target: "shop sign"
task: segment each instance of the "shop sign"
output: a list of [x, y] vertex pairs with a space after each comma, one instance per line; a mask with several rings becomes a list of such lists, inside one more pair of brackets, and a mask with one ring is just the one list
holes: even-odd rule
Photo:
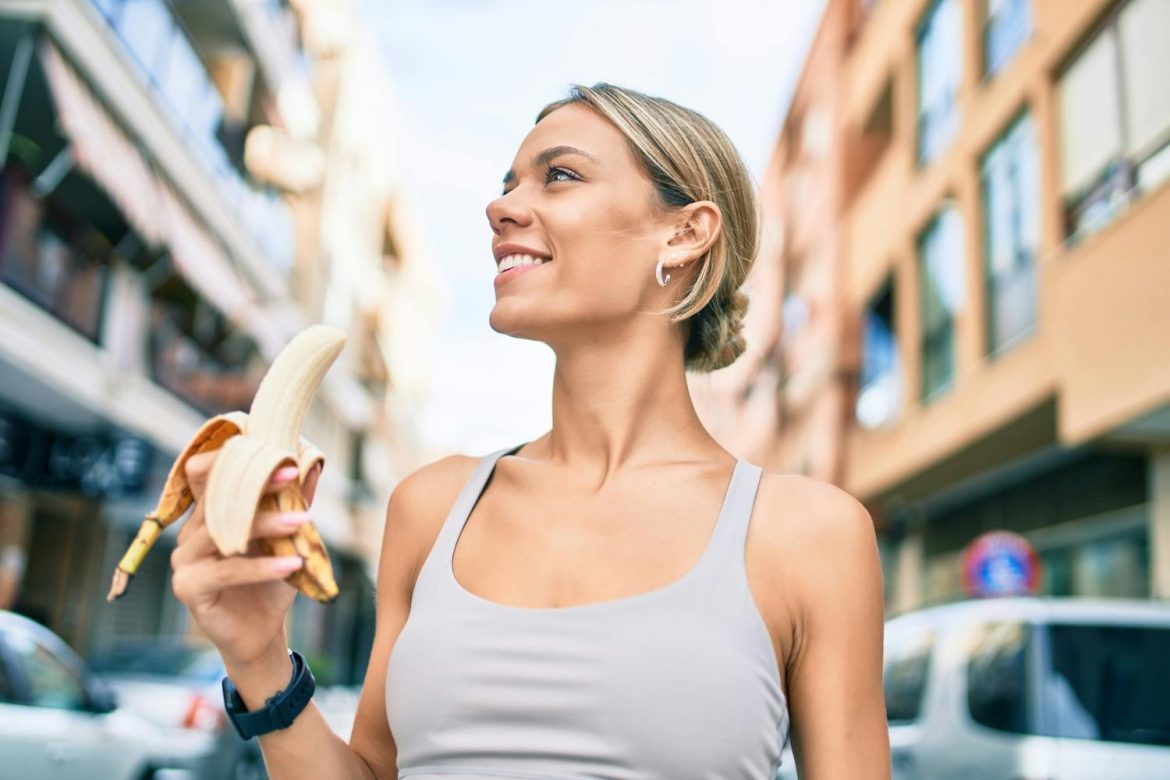
[[964, 589], [969, 595], [979, 597], [1013, 596], [1034, 594], [1039, 589], [1040, 562], [1035, 550], [1025, 538], [1018, 534], [1006, 531], [995, 531], [981, 535], [968, 545], [962, 557], [962, 577]]
[[54, 429], [20, 416], [10, 411], [0, 409], [0, 475], [18, 479], [29, 486], [76, 492], [95, 497], [114, 497], [140, 494], [146, 486], [153, 450], [149, 443], [141, 438], [119, 434], [88, 433], [78, 434]]

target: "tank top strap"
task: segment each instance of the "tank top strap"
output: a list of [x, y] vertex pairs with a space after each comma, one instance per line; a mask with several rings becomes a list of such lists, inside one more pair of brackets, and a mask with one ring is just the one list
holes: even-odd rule
[[519, 450], [524, 444], [503, 448], [481, 456], [454, 502], [418, 575], [411, 602], [432, 592], [445, 574], [444, 567], [449, 565], [454, 552], [456, 542], [465, 522], [482, 492], [498, 460]]
[[730, 568], [738, 567], [743, 563], [747, 533], [756, 496], [763, 472], [762, 468], [741, 458], [737, 462], [728, 485], [712, 539], [708, 557], [713, 559], [712, 571], [722, 578]]

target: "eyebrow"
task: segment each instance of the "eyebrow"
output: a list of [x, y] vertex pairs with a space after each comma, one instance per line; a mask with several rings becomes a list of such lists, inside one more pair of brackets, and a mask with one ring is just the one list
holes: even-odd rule
[[[598, 163], [596, 158], [584, 151], [575, 147], [564, 145], [558, 145], [544, 150], [533, 157], [530, 165], [535, 168], [541, 167], [558, 157], [573, 154], [585, 157], [593, 162]], [[502, 183], [505, 187], [516, 178], [514, 170], [510, 168], [503, 177]]]

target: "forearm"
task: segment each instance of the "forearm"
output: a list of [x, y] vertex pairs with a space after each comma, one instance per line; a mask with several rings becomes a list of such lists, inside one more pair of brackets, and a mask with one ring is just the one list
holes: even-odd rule
[[[271, 780], [290, 780], [328, 778], [342, 780], [380, 780], [364, 760], [342, 739], [332, 731], [314, 702], [310, 701], [291, 726], [257, 737]], [[287, 686], [292, 675], [293, 667], [286, 650], [278, 649], [248, 667], [227, 668], [228, 673], [250, 712], [262, 707], [267, 699]]]

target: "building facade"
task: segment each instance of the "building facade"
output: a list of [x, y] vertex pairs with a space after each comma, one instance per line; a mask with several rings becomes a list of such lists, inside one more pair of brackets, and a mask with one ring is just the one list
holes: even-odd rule
[[[337, 112], [322, 106], [316, 60], [302, 39], [304, 11], [281, 2], [129, 0], [15, 0], [0, 7], [0, 466], [0, 604], [39, 619], [84, 653], [119, 636], [181, 634], [191, 626], [170, 591], [168, 554], [175, 532], [164, 535], [124, 598], [109, 606], [103, 599], [114, 565], [159, 493], [170, 463], [206, 416], [248, 406], [261, 376], [284, 344], [310, 322], [325, 321], [345, 328], [351, 340], [315, 400], [304, 431], [328, 456], [313, 510], [347, 597], [330, 611], [299, 609], [291, 627], [309, 653], [334, 656], [338, 680], [352, 679], [365, 664], [353, 651], [373, 630], [369, 505], [384, 497], [409, 460], [410, 437], [396, 430], [394, 457], [386, 456], [392, 354], [377, 340], [396, 279], [375, 276], [386, 263], [384, 247], [409, 245], [409, 226], [387, 205], [393, 192], [370, 206], [382, 210], [367, 252], [345, 251], [341, 259], [324, 257], [328, 242], [305, 242], [323, 219], [318, 203], [340, 160], [325, 147]], [[343, 267], [367, 270], [361, 306], [343, 293], [328, 312], [316, 293], [342, 285]], [[280, 178], [265, 174], [264, 162], [286, 149]]]
[[[779, 321], [779, 381], [760, 371], [745, 372], [727, 395], [742, 399], [773, 386], [778, 425], [751, 455], [779, 470], [800, 470], [835, 481], [868, 505], [880, 532], [889, 607], [895, 612], [963, 595], [959, 561], [966, 546], [984, 531], [1006, 529], [1023, 534], [1040, 555], [1042, 592], [1055, 595], [1170, 597], [1170, 256], [1164, 237], [1170, 214], [1170, 99], [1158, 76], [1166, 72], [1170, 6], [1157, 0], [886, 0], [830, 2], [764, 185], [765, 211], [782, 228], [779, 248], [759, 261], [782, 269], [816, 256], [824, 286], [803, 280], [752, 294], [766, 318]], [[814, 423], [784, 418], [793, 381], [818, 363], [812, 396], [848, 399]], [[727, 441], [753, 422], [745, 402], [712, 424]], [[822, 113], [827, 144], [806, 143], [809, 112]], [[794, 460], [790, 453], [813, 445], [832, 455]], [[824, 250], [809, 251], [801, 236], [813, 233]], [[773, 269], [760, 277], [792, 278]]]

